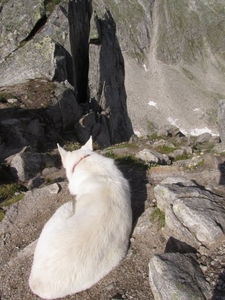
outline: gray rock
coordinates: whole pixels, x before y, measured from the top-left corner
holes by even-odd
[[[149,266],[149,279],[151,287],[155,300],[172,300],[176,299],[183,300],[198,299],[202,299],[206,300],[211,298],[210,286],[206,281],[196,260],[190,255],[185,255],[177,253],[167,253],[160,255],[155,255],[150,259]]]
[[[81,107],[77,102],[74,92],[69,88],[62,84],[58,84],[55,90],[55,96],[57,100],[55,104],[46,108],[46,112],[51,121],[57,129],[58,128],[66,128],[75,126],[75,124],[79,122],[79,120],[82,116],[83,111]]]
[[[126,2],[120,2],[119,7],[117,1],[99,0],[98,1],[94,0],[93,2],[93,6],[99,16],[103,15],[105,7],[109,9],[117,25],[117,35],[120,45],[122,51],[128,53],[138,61],[142,61],[145,55],[148,51],[150,43],[150,25],[152,21],[152,9],[154,1],[141,1],[125,3]],[[135,12],[135,18],[129,17]]]
[[[85,142],[91,133],[96,141],[102,148],[114,143],[128,141],[133,132],[126,105],[126,94],[124,84],[125,75],[123,57],[117,40],[115,23],[110,11],[102,9],[99,20],[96,15],[97,24],[95,21],[96,28],[101,36],[101,42],[97,47],[97,55],[92,56],[90,47],[90,60],[89,56],[89,44],[90,22],[92,11],[92,6],[90,1],[83,2],[65,1],[56,6],[51,15],[46,16],[44,11],[44,19],[40,18],[43,22],[38,23],[19,47],[10,52],[0,65],[0,69],[4,74],[0,81],[0,86],[7,86],[32,79],[41,78],[62,82],[69,86],[70,92],[55,91],[54,104],[46,111],[57,129],[64,129],[75,126],[80,141]],[[94,115],[94,122],[83,128],[78,122],[82,115],[88,113]],[[89,103],[88,89],[93,100]],[[65,98],[62,102],[59,94],[64,94]],[[28,11],[33,7],[28,5]],[[95,71],[91,66],[97,66]],[[26,145],[24,140],[22,146]],[[90,81],[90,88],[87,86]],[[90,75],[88,79],[88,70]]]
[[[192,180],[190,180],[184,176],[180,176],[176,175],[178,176],[173,175],[172,177],[172,174],[170,178],[168,175],[168,177],[161,181],[161,185],[172,184],[182,184],[184,186],[189,186],[189,187],[191,186],[196,187],[196,182],[195,182]]]
[[[146,162],[153,164],[157,164],[159,161],[158,157],[153,154],[151,150],[147,149],[145,149],[141,150],[138,154],[137,152],[136,157],[141,159]]]
[[[201,244],[191,232],[185,227],[180,223],[179,219],[177,219],[173,211],[173,210],[172,206],[170,206],[166,208],[165,213],[165,225],[164,232],[165,236],[169,238],[170,237],[172,236],[178,240],[184,242],[192,247],[196,249],[200,249]]]
[[[48,168],[44,168],[42,172],[42,175],[45,176],[53,173],[59,170],[55,167],[46,167]]]
[[[16,1],[10,0],[8,1],[4,1],[4,5],[1,7],[2,9],[0,16],[1,29],[0,30],[0,62],[4,60],[8,55],[16,50],[20,45],[29,35],[39,21],[45,17],[45,12],[44,1],[42,0],[27,1],[26,3],[22,1]]]
[[[161,139],[159,140],[157,140],[153,142],[152,147],[154,148],[158,148],[163,147],[161,148],[165,147],[170,148],[175,148],[174,144],[165,140]]]
[[[34,177],[45,168],[47,167],[45,166],[51,167],[55,166],[55,157],[48,154],[34,153],[18,153],[12,158],[10,166],[11,171],[14,176],[14,177],[23,182],[24,182]]]
[[[16,83],[21,83],[31,79],[40,78],[44,78],[50,80],[54,79],[60,81],[67,79],[67,75],[66,62],[65,58],[66,56],[65,50],[60,45],[56,43],[48,36],[42,37],[36,37],[30,41],[27,42],[24,46],[20,48],[15,52],[8,56],[0,65],[0,69],[4,74],[0,81],[0,86],[5,86],[12,85]]]
[[[59,184],[55,183],[53,184],[49,186],[48,185],[48,190],[50,194],[58,194],[61,188],[60,188]]]
[[[142,150],[136,154],[136,157],[141,159],[146,162],[152,164],[170,164],[171,162],[166,154],[161,154],[153,150],[145,149],[144,149]]]
[[[175,216],[182,226],[189,230],[191,233],[200,243],[208,248],[217,246],[225,241],[225,209],[213,201],[212,197],[208,199],[199,197],[188,198],[176,199],[172,207],[173,212]],[[180,234],[178,234],[180,239],[182,240]]]
[[[56,5],[53,11],[48,17],[47,21],[41,29],[37,34],[38,35],[43,36],[41,37],[48,36],[52,38],[55,42],[63,47],[69,55],[67,56],[68,62],[72,63],[71,51],[70,42],[69,30],[68,15],[69,11],[68,10],[68,1],[66,0],[62,0],[59,5]]]
[[[7,98],[7,102],[11,104],[17,103],[18,101],[18,99],[12,98],[8,99]]]
[[[139,234],[143,234],[145,232],[150,228],[151,224],[150,220],[151,212],[151,208],[147,208],[144,212],[138,219],[138,221],[133,232],[133,235],[134,237]]]
[[[196,144],[199,144],[197,143],[202,144],[208,142],[211,140],[212,136],[210,133],[206,132],[207,133],[204,133],[198,136],[198,138],[196,140]]]
[[[184,146],[170,153],[168,153],[168,157],[174,160],[177,160],[182,159],[187,156],[191,156],[192,152],[192,148],[190,147],[184,147]]]
[[[28,190],[31,190],[40,186],[44,181],[44,179],[39,176],[37,176],[35,177],[30,180],[29,181],[27,185]]]
[[[174,184],[157,185],[154,189],[157,205],[161,211],[165,211],[166,229],[171,232],[175,238],[187,243],[194,247],[198,248],[201,244],[208,248],[213,248],[225,241],[224,231],[225,233],[225,211],[223,207],[220,203],[222,198],[214,194],[209,191],[194,185],[189,185],[189,181],[183,182],[178,182]]]
[[[172,166],[155,166],[151,168],[148,172],[149,176],[149,180],[154,182],[155,183],[160,183],[165,179],[172,176],[176,177],[179,176],[183,176],[185,175],[185,171],[183,167],[178,166],[174,165],[170,165]]]
[[[124,60],[122,54],[116,35],[116,25],[112,15],[111,15],[110,11],[103,9],[99,15],[99,20],[101,35],[101,45],[91,45],[90,50],[90,62],[89,73],[92,102],[92,108],[96,111],[98,120],[97,123],[99,123],[107,126],[110,142],[112,144],[129,140],[133,133],[132,126],[128,114],[126,100],[127,100],[124,82],[125,80]],[[104,143],[103,132],[107,135],[107,132],[102,131],[100,125],[97,129],[101,130],[101,134],[100,143],[106,145],[107,139]]]
[[[182,198],[187,197],[185,198],[191,197],[189,198],[196,197],[205,198],[205,199],[209,198],[213,200],[217,197],[209,191],[202,189],[192,182],[183,178],[179,178],[183,181],[178,182],[176,181],[180,179],[175,177],[175,184],[169,184],[162,182],[162,184],[157,185],[154,187],[154,191],[155,197],[157,201],[157,206],[158,206],[160,210],[165,211],[166,207],[170,206],[176,200],[174,199]]]

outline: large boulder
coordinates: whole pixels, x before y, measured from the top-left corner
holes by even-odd
[[[25,1],[17,1],[9,0],[4,2],[0,7],[1,12],[0,15],[0,21],[1,25],[0,32],[0,63],[10,54],[15,51],[20,47],[22,42],[26,40],[37,25],[39,23],[45,18],[45,11],[44,0]]]
[[[10,163],[10,168],[12,173],[16,179],[22,182],[24,182],[34,177],[43,170],[47,167],[53,167],[57,164],[57,160],[58,156],[47,154],[27,152],[23,152],[25,153],[17,153],[12,159]]]
[[[66,55],[65,50],[48,36],[43,37],[38,37],[31,40],[26,43],[23,47],[19,48],[16,52],[11,54],[8,58],[1,63],[0,66],[1,71],[4,75],[0,81],[0,86],[5,86],[12,85],[16,83],[21,83],[31,79],[44,78],[50,80],[56,79],[54,80],[62,81],[67,79]]]
[[[55,103],[54,103],[50,106],[46,108],[46,112],[49,118],[49,119],[55,127],[55,128],[60,129],[60,128],[67,129],[67,128],[75,126],[79,121],[79,120],[82,116],[83,112],[82,108],[77,102],[74,91],[70,88],[68,88],[64,85],[62,84],[58,84],[54,92],[55,99]]]
[[[166,232],[177,239],[186,243],[198,249],[202,245],[209,249],[214,248],[225,241],[225,210],[222,203],[222,198],[199,186],[189,181],[180,181],[175,183],[163,184],[157,185],[154,189],[155,197],[157,201],[157,205],[165,214]]]

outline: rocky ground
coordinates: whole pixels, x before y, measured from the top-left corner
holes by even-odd
[[[129,144],[124,144],[109,148],[100,153],[115,158],[119,166],[130,183],[132,191],[132,203],[134,224],[128,254],[121,264],[92,288],[79,294],[67,297],[64,299],[115,299],[139,299],[137,300],[154,299],[149,282],[149,274],[148,265],[150,258],[157,254],[162,254],[166,252],[171,252],[175,245],[171,241],[164,229],[163,214],[154,217],[157,204],[155,200],[154,187],[164,179],[170,177],[182,176],[188,179],[196,180],[201,185],[224,197],[225,193],[223,168],[219,167],[223,164],[224,158],[222,151],[218,154],[215,148],[220,148],[220,144],[215,143],[217,147],[211,148],[209,138],[204,143],[204,138],[199,139],[200,143],[192,141],[190,145],[185,145],[187,153],[191,145],[192,152],[187,159],[183,154],[183,159],[174,160],[172,164],[166,159],[172,156],[164,153],[164,164],[166,160],[168,165],[159,165],[163,163],[162,156],[158,163],[144,165],[142,161],[135,159],[134,155],[145,149],[153,149],[163,143],[162,138],[140,140],[135,139]],[[64,170],[59,166],[46,168],[38,176],[44,180],[41,185],[26,192],[23,199],[18,202],[3,208],[7,211],[5,217],[0,224],[1,244],[0,250],[1,264],[0,274],[2,284],[0,290],[2,299],[39,299],[29,291],[28,279],[32,262],[32,257],[36,241],[44,224],[61,204],[72,199],[67,190],[67,183]],[[225,295],[225,244],[222,243],[217,247],[204,253],[197,251],[194,255],[198,262],[206,280],[210,284],[211,294],[211,299],[224,299]],[[174,140],[185,140],[188,144],[188,139],[176,136],[177,133],[173,133],[173,137],[164,139],[164,152]],[[28,180],[22,184],[28,186]],[[159,156],[163,154],[156,152]]]

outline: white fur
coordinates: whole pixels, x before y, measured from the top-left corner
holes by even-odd
[[[130,201],[130,191],[128,183],[116,166],[113,160],[102,156],[92,151],[92,139],[90,138],[88,142],[78,150],[71,152],[66,151],[58,145],[58,148],[61,155],[63,165],[65,168],[69,183],[69,189],[72,195],[76,195],[76,201],[66,203],[60,207],[45,225],[38,241],[35,252],[33,264],[29,280],[29,284],[32,291],[40,297],[46,299],[55,299],[87,289],[97,282],[115,267],[117,266],[126,253],[132,224],[132,215]],[[91,154],[81,160],[79,160],[87,154]],[[74,172],[73,171],[74,165],[76,165]]]

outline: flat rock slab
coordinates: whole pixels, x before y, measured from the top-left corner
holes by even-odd
[[[176,239],[180,240],[198,249],[202,245],[208,248],[212,248],[220,244],[225,241],[225,210],[222,204],[222,198],[201,187],[189,180],[173,183],[166,183],[170,181],[166,180],[163,184],[158,185],[154,188],[155,196],[159,209],[165,212],[166,227],[167,231],[170,231]]]
[[[184,227],[188,229],[192,234],[200,243],[208,248],[212,247],[216,245],[220,244],[225,241],[225,237],[224,233],[225,229],[225,211],[223,207],[212,201],[212,199],[198,198],[194,197],[190,198],[176,199],[172,207],[174,215]]]
[[[210,289],[209,285],[206,281],[199,267],[197,262],[191,255],[187,255],[176,253],[165,253],[161,255],[155,255],[150,259],[149,266],[149,279],[153,294],[155,300],[175,300],[206,299],[210,299],[211,297]]]

